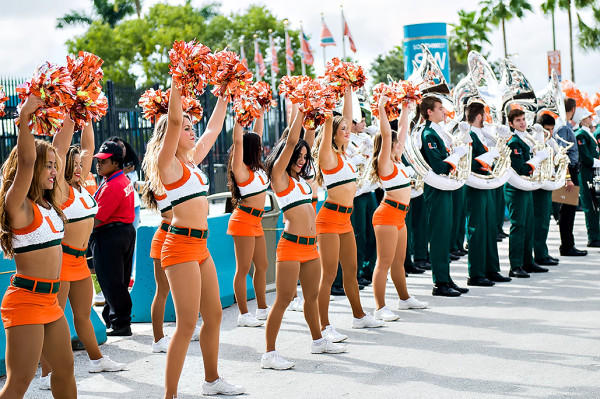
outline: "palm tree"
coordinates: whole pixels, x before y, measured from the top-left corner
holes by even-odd
[[[574,69],[573,46],[573,36],[572,13],[572,8],[574,4],[577,9],[581,9],[595,5],[595,0],[547,0],[541,5],[542,11],[546,14],[554,14],[557,9],[560,10],[566,11],[568,16],[569,30],[569,46],[571,65],[571,80],[575,81]],[[590,32],[586,30],[587,26],[579,18],[579,23],[582,34],[580,36],[580,45],[585,49],[586,38],[590,36]],[[596,12],[594,12],[595,16]]]
[[[481,53],[483,42],[491,43],[486,35],[491,31],[487,20],[483,15],[477,13],[476,11],[468,12],[463,9],[458,11],[459,21],[457,24],[450,24],[452,28],[450,39],[456,50],[457,50],[455,55],[458,61],[462,63],[466,62],[469,52],[473,50]]]
[[[113,27],[126,17],[137,11],[139,17],[141,10],[141,0],[93,0],[93,11],[91,15],[86,14],[84,11],[72,10],[62,17],[57,19],[57,28],[63,28],[72,25],[90,25],[97,17],[102,23],[106,23]]]
[[[578,14],[579,36],[578,34],[579,43],[580,47],[585,50],[596,49],[600,47],[600,28],[599,24],[600,20],[600,8],[592,7],[593,14],[594,16],[595,26],[590,26],[585,23]]]
[[[506,37],[505,23],[515,17],[519,19],[522,19],[526,11],[533,11],[531,4],[526,0],[481,0],[479,4],[483,7],[482,14],[485,15],[487,20],[496,26],[501,25],[502,29],[504,46],[504,53],[505,57],[508,57]]]

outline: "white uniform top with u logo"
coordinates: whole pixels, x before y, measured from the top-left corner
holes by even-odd
[[[237,183],[242,199],[250,197],[266,191],[269,186],[269,180],[265,171],[261,169],[256,170],[258,171],[252,171],[248,166],[249,177],[246,181],[241,183]]]
[[[385,191],[389,191],[406,187],[409,187],[411,181],[409,175],[405,172],[404,167],[401,163],[393,163],[394,168],[393,171],[390,175],[386,176],[379,176],[381,180],[381,186]]]
[[[76,190],[69,184],[69,198],[61,207],[69,223],[71,223],[93,217],[97,214],[98,208],[97,203],[93,197],[89,194],[87,190],[80,187]]]
[[[169,184],[164,184],[165,189],[172,206],[174,206],[196,197],[202,196],[206,196],[209,188],[209,181],[205,174],[196,166],[192,167],[179,161],[182,165],[183,173],[182,177],[176,182]]]
[[[64,225],[62,220],[54,208],[47,209],[37,204],[30,200],[34,211],[34,218],[31,224],[21,229],[12,229],[13,235],[13,244],[14,252],[18,254],[35,250],[46,248],[60,244],[64,235]]]
[[[350,161],[346,159],[346,154],[343,158],[340,154],[336,154],[338,162],[336,168],[328,170],[321,169],[323,176],[323,180],[326,187],[328,189],[351,182],[355,182],[357,178],[357,169],[355,165]]]
[[[287,210],[299,205],[312,203],[312,189],[309,183],[299,176],[297,182],[293,178],[289,177],[289,183],[286,189],[278,193],[276,192],[277,201],[279,206],[284,212]]]

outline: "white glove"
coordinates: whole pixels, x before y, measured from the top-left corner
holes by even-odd
[[[405,172],[411,177],[415,177],[416,175],[416,173],[413,167],[409,165],[405,165],[404,168]],[[600,163],[600,160],[599,161]]]
[[[596,159],[596,157],[593,161],[593,167],[595,168],[600,167],[600,159]]]
[[[492,165],[494,161],[494,154],[490,151],[489,151],[475,158],[475,159],[481,163],[484,167],[491,168]]]
[[[537,169],[539,167],[539,163],[542,161],[536,157],[534,157],[530,159],[526,164],[530,165],[533,169]]]
[[[470,133],[471,128],[469,124],[467,122],[463,121],[459,123],[458,127],[461,134],[466,135]]]
[[[459,157],[459,158],[463,156],[467,153],[467,149],[465,147],[461,146],[462,147],[458,147],[454,150],[453,155],[458,155]]]
[[[540,124],[536,123],[537,124],[534,124],[532,128],[533,132],[533,136],[535,140],[539,143],[544,143],[545,139],[544,129],[543,128]]]
[[[367,158],[360,153],[359,153],[355,155],[350,159],[355,166],[358,166],[366,163],[367,159]]]
[[[537,158],[541,161],[540,162],[548,158],[549,157],[549,153],[548,150],[544,149],[545,150],[537,151],[535,157],[533,158]]]
[[[495,159],[500,157],[500,154],[496,147],[494,147],[487,153],[490,153],[493,157]]]
[[[461,155],[455,153],[444,159],[444,162],[448,163],[454,168],[452,169],[456,168],[457,165],[460,160],[461,156]],[[458,148],[463,148],[461,147],[460,147]]]
[[[559,148],[558,144],[554,138],[550,138],[547,142],[548,145],[557,153],[559,152]]]
[[[513,135],[512,134],[510,130],[507,126],[503,125],[499,125],[501,126],[498,126],[496,132],[499,137],[503,139],[506,139]]]

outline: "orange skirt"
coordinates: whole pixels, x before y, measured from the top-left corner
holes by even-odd
[[[303,263],[320,257],[317,249],[316,239],[315,244],[311,245],[299,244],[288,240],[283,237],[281,237],[278,243],[276,251],[276,262],[289,261],[297,261]]]
[[[163,269],[173,265],[187,262],[196,261],[201,264],[210,257],[210,254],[207,247],[207,239],[203,239],[174,234],[168,231],[162,248],[161,257],[161,265]]]
[[[226,234],[234,236],[249,236],[258,237],[264,235],[262,224],[262,216],[255,216],[236,208],[232,213],[229,220]],[[261,211],[260,209],[255,211]]]
[[[2,301],[0,312],[5,329],[11,327],[23,325],[47,324],[55,321],[61,318],[64,314],[63,310],[59,305],[57,297],[57,293],[39,293],[10,285],[7,289]],[[60,280],[52,280],[36,278],[37,281],[55,283]],[[33,279],[29,277],[16,274],[15,276],[23,277]]]
[[[67,253],[63,250],[62,262],[60,276],[60,281],[79,281],[87,278],[92,275],[88,266],[86,255],[77,256]],[[78,251],[87,252],[87,249],[81,249],[69,246],[67,246],[71,249]],[[66,246],[66,243],[61,245]]]
[[[163,222],[156,231],[151,242],[150,257],[152,259],[161,259],[161,255],[163,244],[167,235],[168,228],[168,224]]]
[[[324,203],[317,215],[316,224],[316,228],[317,234],[329,233],[340,234],[348,233],[354,231],[351,222],[351,212],[347,213],[338,212],[328,208],[327,209]]]
[[[396,226],[398,230],[402,229],[405,225],[405,219],[408,209],[404,210],[396,208],[382,201],[374,213],[372,218],[372,222],[373,226],[382,225]]]

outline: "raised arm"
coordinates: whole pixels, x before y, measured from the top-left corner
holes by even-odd
[[[399,157],[403,156],[403,153],[410,124],[408,117],[410,112],[408,106],[403,105],[401,109],[400,117],[398,127],[398,142],[400,145],[400,152]]]
[[[378,106],[379,113],[380,129],[382,140],[381,149],[378,156],[378,173],[382,176],[387,176],[391,174],[393,170],[393,165],[391,159],[391,151],[392,141],[391,128],[385,108],[386,103],[389,101],[389,97],[381,95]]]
[[[81,154],[82,170],[82,178],[85,182],[91,170],[93,159],[93,155],[95,147],[95,140],[94,136],[93,123],[90,121],[83,129],[81,137],[81,144],[82,150]]]
[[[22,108],[19,117],[19,131],[17,139],[17,169],[14,180],[6,195],[5,202],[5,209],[11,220],[11,226],[17,228],[25,226],[29,220],[26,214],[21,212],[26,210],[28,206],[26,200],[33,178],[36,156],[35,140],[28,126],[31,115],[40,107],[45,104],[38,96],[30,95],[27,99]]]
[[[344,93],[343,100],[343,109],[342,114],[348,125],[348,127],[350,127],[352,123],[353,118],[352,99],[352,90],[349,86]]]
[[[233,132],[233,151],[232,168],[235,179],[238,182],[244,182],[248,180],[249,176],[248,170],[243,161],[243,155],[244,157],[243,148],[243,129],[241,125],[236,121],[234,125]]]
[[[200,164],[206,156],[212,147],[218,136],[221,132],[226,114],[227,108],[227,101],[221,98],[217,98],[217,104],[214,109],[205,131],[200,138],[195,146],[193,158],[195,164]]]
[[[305,130],[304,139],[306,141],[310,148],[312,148],[314,143],[315,138],[316,130],[312,129],[310,130]]]
[[[332,146],[333,126],[333,118],[329,118],[325,123],[320,133],[322,136],[319,146],[318,152],[319,164],[322,169],[331,169],[337,167],[337,157],[334,151]]]
[[[273,166],[272,173],[272,179],[278,179],[282,182],[284,182],[288,179],[286,171],[287,166],[292,156],[295,147],[299,140],[300,133],[304,117],[304,113],[299,110],[296,114],[290,129],[283,151]]]
[[[159,150],[157,160],[159,170],[165,170],[170,167],[177,151],[179,139],[183,122],[183,115],[181,99],[181,94],[174,81],[171,84],[171,89],[168,107],[168,116],[165,136],[162,145]]]
[[[61,190],[62,202],[67,199],[69,194],[68,187],[68,182],[65,181],[64,175],[66,160],[66,156],[72,141],[75,125],[68,115],[67,116],[64,121],[61,129],[53,138],[53,145],[56,149],[60,160],[60,168],[57,170],[56,183]]]
[[[265,113],[264,108],[263,106],[259,112],[261,116],[256,120],[254,125],[253,132],[257,134],[261,137],[261,141],[262,140],[264,129],[264,117]]]

